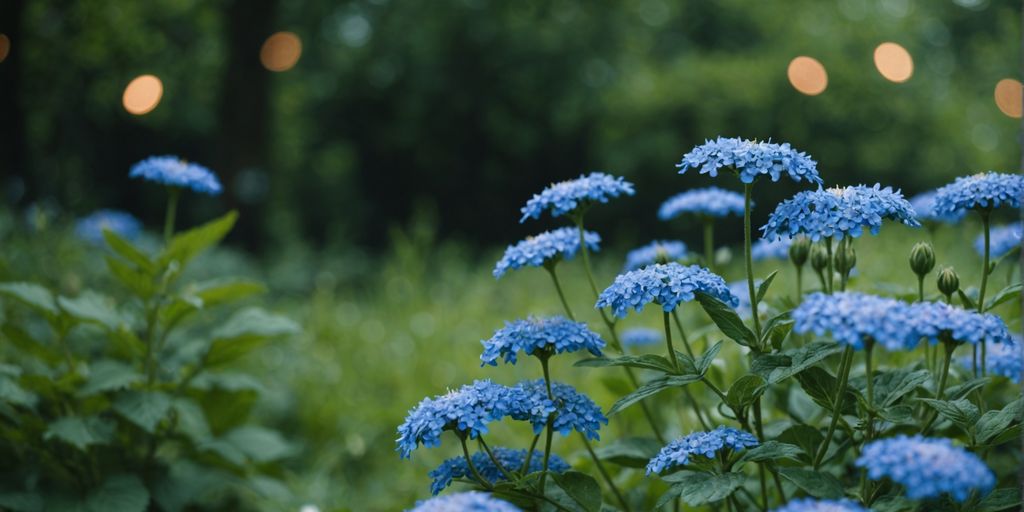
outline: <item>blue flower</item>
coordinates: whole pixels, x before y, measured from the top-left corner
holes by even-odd
[[[646,304],[653,302],[662,306],[665,312],[673,311],[680,303],[694,300],[696,292],[703,292],[735,307],[739,300],[731,294],[724,280],[719,276],[698,265],[685,266],[674,263],[652,265],[617,276],[612,284],[601,293],[596,304],[597,308],[610,307],[616,316],[624,317],[630,307],[640,312]]]
[[[621,341],[624,346],[638,346],[649,345],[659,343],[663,340],[663,332],[657,329],[641,327],[625,329],[621,336]]]
[[[683,241],[656,240],[647,245],[634,249],[627,253],[624,271],[632,270],[656,263],[684,259],[687,254],[687,246]]]
[[[469,467],[464,456],[459,456],[445,460],[439,467],[428,473],[432,481],[431,492],[434,496],[451,485],[453,479],[462,478],[474,479],[472,472]],[[502,447],[493,447],[491,450],[495,458],[507,472],[516,473],[521,470],[526,458],[527,450],[523,449],[513,449]],[[494,463],[485,451],[474,453],[471,457],[474,466],[481,476],[491,484],[506,480],[505,475]],[[559,474],[572,468],[558,454],[550,454],[548,470]],[[541,453],[537,452],[531,457],[527,473],[543,470],[543,458]]]
[[[762,238],[753,243],[751,250],[752,259],[755,261],[761,261],[775,259],[787,260],[789,257],[789,248],[792,242],[791,237],[784,237],[773,240]]]
[[[573,321],[561,316],[544,318],[531,317],[527,319],[507,322],[504,328],[497,330],[490,339],[481,341],[484,347],[481,366],[488,365],[496,366],[499,356],[503,357],[505,362],[513,364],[517,363],[517,353],[521,351],[528,355],[532,355],[537,351],[545,351],[550,354],[556,354],[586,350],[596,356],[600,356],[605,345],[601,337],[589,329],[585,323]]]
[[[870,510],[861,506],[854,501],[846,499],[838,500],[818,500],[810,498],[793,499],[781,507],[776,509],[772,512],[870,512]]]
[[[624,195],[634,195],[633,184],[620,177],[616,177],[600,172],[594,172],[588,175],[581,175],[577,179],[565,181],[550,185],[539,194],[535,194],[521,210],[523,216],[519,222],[524,222],[529,218],[539,219],[544,210],[549,210],[552,217],[575,213],[588,206],[595,203],[607,203],[609,199]]]
[[[681,175],[691,168],[699,169],[700,173],[715,177],[721,167],[728,167],[738,171],[740,180],[744,183],[752,183],[760,175],[769,175],[773,182],[778,181],[784,172],[793,180],[799,182],[803,180],[821,185],[822,181],[818,174],[815,161],[806,154],[793,149],[788,143],[779,144],[734,138],[719,138],[713,141],[708,140],[703,144],[695,147],[685,155],[677,166]]]
[[[845,236],[859,237],[866,226],[873,235],[878,233],[884,219],[889,219],[913,227],[920,225],[910,204],[904,199],[899,191],[894,191],[889,187],[882,188],[877,184],[872,187],[862,185],[802,192],[779,204],[770,216],[767,224],[761,228],[764,238],[773,239],[805,234],[815,241],[830,237],[841,239]]]
[[[104,243],[103,230],[109,230],[128,240],[136,239],[141,232],[142,228],[140,221],[130,214],[119,210],[102,209],[94,212],[89,215],[78,220],[74,229],[76,236],[85,241],[96,244]]]
[[[729,427],[721,426],[713,430],[705,432],[695,432],[684,437],[673,441],[660,450],[658,454],[648,462],[646,474],[658,473],[676,466],[686,466],[690,461],[690,457],[695,455],[713,459],[720,450],[727,449],[738,451],[759,445],[757,438],[748,432]]]
[[[540,267],[563,259],[568,260],[573,258],[579,249],[579,233],[577,229],[569,227],[563,227],[526,238],[514,245],[509,245],[503,256],[497,263],[492,273],[495,278],[499,278],[509,271],[525,267]],[[598,251],[601,238],[597,233],[585,231],[584,240],[589,251]]]
[[[986,342],[986,369],[989,374],[999,375],[1007,378],[1016,384],[1020,384],[1022,372],[1024,372],[1024,344],[1019,336],[1012,336],[1009,342]],[[972,356],[968,355],[960,359],[961,366],[968,369],[972,368],[974,363]]]
[[[937,194],[936,189],[918,194],[909,199],[918,220],[923,221],[939,222],[951,224],[957,223],[962,220],[966,213],[965,211],[959,211],[952,214],[940,215],[935,212],[935,198]]]
[[[938,189],[935,198],[934,211],[936,215],[943,216],[962,214],[968,210],[984,210],[998,208],[1005,205],[1014,208],[1019,208],[1021,198],[1024,194],[1024,177],[1014,174],[1006,174],[989,171],[970,176],[957,178],[954,182]]]
[[[731,215],[742,216],[744,211],[744,196],[738,193],[716,187],[710,187],[685,191],[673,196],[664,202],[659,209],[658,217],[662,220],[669,220],[686,213],[714,217],[725,217]]]
[[[935,498],[947,493],[959,502],[966,501],[973,491],[988,492],[995,484],[995,476],[980,458],[964,449],[953,445],[950,439],[900,435],[895,437],[873,441],[866,444],[855,464],[859,467],[866,468],[868,477],[873,480],[887,478],[904,487],[907,497],[916,500]]]
[[[519,397],[511,388],[485,380],[478,380],[457,390],[431,398],[426,398],[409,412],[405,420],[398,428],[397,450],[403,458],[409,458],[412,452],[421,444],[426,447],[436,447],[441,445],[440,434],[446,430],[452,430],[475,439],[479,435],[488,431],[487,424],[509,415],[514,404],[519,407]]]
[[[513,419],[529,421],[532,425],[535,434],[540,433],[545,427],[550,413],[556,413],[552,428],[564,436],[575,430],[583,434],[589,439],[596,440],[600,438],[598,432],[602,424],[607,425],[608,420],[597,405],[589,398],[567,384],[552,382],[552,393],[554,397],[554,408],[548,397],[544,379],[521,381],[514,388],[518,393],[519,404],[510,414]]]
[[[990,231],[990,256],[996,259],[1012,250],[1021,246],[1023,228],[1021,222],[1011,224],[992,228]],[[976,251],[980,255],[984,256],[984,234],[980,234],[975,240],[974,247]]]
[[[842,292],[831,294],[816,292],[806,296],[801,304],[793,310],[794,332],[801,334],[812,332],[820,337],[829,334],[837,342],[859,350],[864,348],[865,341],[872,340],[891,350],[911,350],[922,337],[914,328],[915,319],[910,305],[894,299],[855,292]]]
[[[1011,336],[1005,323],[998,316],[987,313],[979,313],[940,302],[920,302],[910,305],[911,322],[917,335],[926,338],[933,344],[947,340],[959,343],[968,343],[974,345],[981,343],[1011,343]]]
[[[173,187],[188,188],[196,192],[212,195],[217,195],[221,193],[222,187],[216,175],[207,168],[201,165],[183,160],[175,156],[152,156],[135,164],[130,168],[129,177],[142,179]]]
[[[439,496],[420,502],[412,509],[406,512],[522,512],[519,508],[507,502],[492,497],[487,493],[475,491],[465,492]]]

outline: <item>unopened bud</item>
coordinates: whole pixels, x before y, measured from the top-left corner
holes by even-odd
[[[849,275],[849,272],[853,269],[856,264],[856,254],[852,244],[850,243],[841,243],[834,259],[835,263],[836,269],[841,275]]]
[[[802,267],[806,262],[809,256],[811,245],[810,239],[808,237],[801,235],[797,235],[792,241],[789,248],[789,256],[792,262],[798,267]]]
[[[937,279],[937,287],[941,293],[947,296],[951,296],[959,290],[960,282],[957,274],[952,267],[946,267],[939,271]]]
[[[919,242],[912,247],[909,260],[910,266],[914,273],[921,277],[929,273],[935,267],[935,255],[932,246],[926,242]]]
[[[823,271],[828,265],[829,256],[825,247],[820,244],[812,244],[810,251],[810,260],[812,268],[816,271],[819,272]]]

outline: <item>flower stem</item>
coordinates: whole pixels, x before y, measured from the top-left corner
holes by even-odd
[[[589,251],[585,243],[583,218],[581,214],[573,218],[578,228],[580,248],[584,270],[595,299],[599,298],[599,293],[593,275],[590,263],[589,255]],[[607,314],[603,308],[598,309],[598,310],[603,321],[611,333],[613,348],[622,353],[622,347],[615,330],[615,322]]]
[[[689,342],[682,325],[677,309],[673,309],[672,313],[674,321],[688,355],[692,358],[696,357],[694,352]]]
[[[496,457],[495,457],[490,448],[484,440],[482,435],[478,437],[479,443],[491,460],[508,481],[512,482],[518,479],[508,471],[504,467]]]
[[[753,320],[755,333],[759,340],[761,335],[761,330],[758,312],[758,305],[754,283],[752,257],[751,229],[751,204],[752,184],[744,184],[744,251],[746,272]]]
[[[465,459],[470,470],[475,479],[484,487],[487,489],[492,489],[493,487],[490,482],[483,478],[473,463],[467,446],[465,434],[458,434],[464,454]]]
[[[764,442],[765,439],[763,431],[762,413],[761,402],[761,397],[757,397],[753,406],[755,432],[760,442]],[[772,475],[775,486],[782,502],[786,502],[786,498],[780,478],[777,471],[774,467],[769,466],[769,469]]]
[[[714,272],[714,245],[713,238],[714,222],[713,218],[709,216],[705,216],[703,219],[703,238],[705,266],[711,271]]]
[[[834,405],[832,417],[827,433],[819,450],[813,461],[813,469],[817,472],[827,452],[835,431],[838,421],[842,414],[842,407],[849,374],[852,366],[853,350],[852,346],[847,346],[843,354],[840,364],[836,395],[833,403]]]
[[[984,240],[984,250],[982,274],[982,278],[979,292],[978,305],[979,314],[985,312],[985,300],[986,290],[989,272],[990,258],[990,213],[982,209],[981,213],[983,226]],[[981,356],[980,361],[980,370],[981,376],[985,376],[986,372],[986,345],[983,341],[980,345]]]
[[[833,258],[832,237],[826,237],[827,263],[827,293],[831,294],[834,290],[834,277]]]
[[[527,474],[532,457],[540,438],[540,434],[538,432],[534,437],[526,456],[522,468],[520,469],[520,473]]]
[[[168,200],[166,210],[164,230],[164,238],[166,244],[171,238],[174,231],[177,206],[181,189],[177,187],[168,187]]]
[[[924,282],[924,275],[918,275],[918,294],[919,302],[923,302],[924,300],[923,284]]]
[[[548,472],[553,434],[553,422],[557,412],[552,412],[548,417],[546,425],[546,436],[542,470],[540,482],[540,491],[543,495],[545,490],[546,479]],[[547,357],[539,357],[542,367],[548,398],[553,404],[554,401]]]
[[[690,391],[688,387],[682,387],[684,394],[693,407],[699,423],[706,431],[711,428],[708,421],[705,421],[704,414],[700,405]],[[672,312],[672,316],[688,354],[692,358],[696,358],[686,335],[677,311],[675,308]]]
[[[594,451],[589,441],[583,433],[579,433],[581,439],[583,443],[594,462],[599,472],[612,491],[617,500],[625,511],[629,512],[630,508],[620,491],[614,483],[610,476],[597,455]]]
[[[666,340],[667,347],[672,365],[678,372],[679,366],[673,345],[669,318],[671,313],[664,311],[663,315]]]
[[[797,301],[800,302],[802,295],[803,284],[802,282],[803,266],[798,266],[794,264],[796,268],[796,279]]]
[[[551,277],[561,302],[569,319],[575,321],[575,317],[567,301],[557,276],[554,264],[549,265],[544,265]]]
[[[957,344],[947,341],[943,342],[945,349],[945,357],[936,396],[936,400],[942,400],[943,398],[948,378],[949,370],[951,359]],[[922,435],[926,435],[939,415],[938,411],[935,412],[926,423],[922,429]]]

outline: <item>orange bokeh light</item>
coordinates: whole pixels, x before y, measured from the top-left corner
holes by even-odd
[[[826,69],[820,62],[813,58],[805,56],[799,56],[790,61],[787,71],[788,78],[793,87],[800,93],[811,96],[817,95],[823,92],[827,88],[828,80]]]
[[[9,37],[5,34],[0,33],[0,62],[2,62],[8,57],[10,50],[11,43]]]
[[[143,115],[148,113],[157,107],[163,95],[163,86],[161,80],[155,76],[147,74],[139,76],[132,80],[125,89],[123,95],[122,100],[124,108],[130,113],[134,115]]]
[[[906,49],[898,44],[890,42],[885,42],[876,47],[874,54],[874,62],[877,69],[884,78],[892,82],[901,83],[910,79],[913,73],[914,66],[912,57]]]
[[[289,70],[297,64],[302,52],[302,46],[301,39],[295,34],[291,32],[283,31],[275,33],[268,37],[261,47],[260,54],[260,60],[264,67],[270,71],[281,72]]]
[[[1024,86],[1020,81],[1010,78],[1006,78],[999,81],[995,86],[994,95],[995,102],[1000,111],[1007,116],[1015,118],[1021,118],[1024,113]]]

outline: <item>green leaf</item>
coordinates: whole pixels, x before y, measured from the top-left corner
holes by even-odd
[[[249,425],[237,428],[226,434],[223,439],[236,448],[250,460],[259,463],[270,462],[287,456],[293,452],[293,448],[278,432],[261,427]]]
[[[944,396],[945,400],[954,400],[963,398],[975,390],[983,387],[991,381],[991,378],[987,377],[980,377],[958,385],[952,386],[946,389]]]
[[[572,511],[595,512],[600,512],[602,504],[601,490],[599,485],[593,477],[576,471],[570,471],[563,473],[551,473],[551,479],[557,488],[546,490],[546,495],[563,506],[569,507]]]
[[[994,295],[988,302],[985,307],[985,311],[988,311],[1015,297],[1019,297],[1022,290],[1022,283],[1018,282],[1005,287]]]
[[[913,407],[903,404],[884,408],[880,408],[875,411],[881,419],[896,424],[913,424],[914,422],[913,411],[914,413]]]
[[[713,363],[715,358],[722,348],[723,342],[719,341],[708,349],[705,353],[700,356],[694,361],[694,365],[697,372],[701,376],[705,375]]]
[[[903,496],[894,495],[884,496],[880,498],[872,504],[871,510],[875,512],[905,512],[917,510],[917,504]]]
[[[732,472],[721,474],[714,474],[698,472],[680,474],[680,476],[673,475],[670,481],[674,482],[667,493],[661,497],[655,508],[659,508],[679,497],[690,506],[696,506],[719,501],[727,498],[742,485],[746,478],[743,473]]]
[[[749,374],[741,377],[732,384],[726,394],[725,403],[735,410],[739,410],[753,404],[755,400],[761,396],[767,385],[765,380],[757,375]]]
[[[957,292],[962,302],[965,309],[972,310],[976,310],[977,306],[975,302],[962,290],[957,289]]]
[[[676,374],[680,371],[675,369],[670,361],[666,358],[662,356],[651,354],[644,354],[635,356],[630,355],[611,358],[601,357],[584,359],[576,362],[573,366],[582,367],[608,367],[619,366],[653,370],[669,374]]]
[[[818,367],[811,367],[800,373],[797,378],[802,388],[811,399],[820,406],[830,411],[833,409],[833,404],[836,393],[837,379],[823,369]]]
[[[1019,420],[1024,409],[1024,396],[1008,404],[1000,410],[994,410],[988,411],[981,416],[978,420],[975,427],[975,436],[977,444],[986,444],[991,440],[1006,430],[1014,420]]]
[[[145,512],[148,508],[150,495],[142,481],[136,475],[117,475],[107,478],[100,487],[89,494],[86,500],[86,510],[90,512],[107,512],[111,511],[126,512]]]
[[[115,428],[113,424],[96,417],[67,416],[51,422],[43,437],[47,440],[54,438],[65,442],[85,452],[89,446],[107,444],[112,440]]]
[[[627,395],[618,400],[608,411],[608,416],[616,414],[628,407],[644,399],[654,395],[666,389],[677,387],[682,387],[686,385],[700,380],[700,377],[695,375],[684,375],[682,376],[670,376],[657,378],[646,383]]]
[[[155,291],[155,286],[153,276],[147,274],[123,261],[110,256],[105,257],[106,262],[111,274],[123,285],[141,298],[146,299],[152,296]]]
[[[126,389],[145,380],[142,375],[126,364],[111,360],[100,360],[90,366],[86,383],[78,390],[77,395],[81,397],[85,397],[109,391]]]
[[[48,289],[40,285],[34,283],[20,282],[9,282],[5,283],[0,283],[0,294],[14,299],[47,315],[56,316],[58,312],[55,296]]]
[[[168,306],[164,314],[168,321],[177,321],[189,314],[202,309],[207,309],[237,301],[267,292],[266,287],[258,281],[246,279],[216,279],[193,285],[182,291],[175,301]]]
[[[206,391],[218,389],[230,392],[248,391],[250,390],[262,393],[266,390],[262,383],[254,377],[248,374],[232,372],[202,372],[191,381],[189,387],[193,389]]]
[[[599,458],[625,467],[644,468],[652,458],[657,455],[662,446],[656,439],[642,437],[628,437],[624,438],[618,438],[606,445],[598,447],[595,451]]]
[[[1020,489],[1016,487],[995,489],[983,498],[973,510],[975,512],[998,512],[1005,511],[1009,509],[1019,510],[1022,502]]]
[[[776,270],[770,273],[761,283],[758,287],[756,293],[756,299],[757,303],[761,303],[763,300],[770,286],[777,275],[778,271]]]
[[[213,340],[206,358],[207,364],[211,366],[233,360],[245,354],[259,346],[270,338],[292,334],[299,332],[299,326],[294,322],[286,317],[269,313],[259,308],[248,308],[235,313],[232,317],[213,332]]]
[[[806,454],[801,447],[796,445],[769,440],[758,446],[745,451],[736,463],[738,465],[747,462],[773,462],[782,459],[788,459],[800,462]]]
[[[810,456],[816,453],[824,439],[822,433],[817,429],[808,425],[798,424],[790,427],[783,431],[777,438],[779,442],[791,444],[799,446],[808,457],[804,458],[805,462],[810,462]]]
[[[965,399],[961,399],[951,401],[931,399],[920,399],[925,403],[932,408],[936,410],[939,414],[948,419],[968,433],[971,429],[980,418],[980,412],[976,405]]]
[[[34,408],[38,401],[38,397],[33,393],[24,389],[15,379],[6,376],[0,375],[0,403],[6,403],[12,405],[30,408]]]
[[[722,332],[731,339],[744,346],[751,347],[756,346],[757,340],[753,332],[745,326],[735,310],[717,298],[702,292],[696,292],[696,298],[705,311]]]
[[[236,211],[231,211],[224,216],[192,229],[179,233],[172,238],[158,259],[160,267],[165,267],[175,260],[182,267],[199,254],[218,243],[231,231],[237,219],[238,215]]]
[[[129,391],[118,396],[113,403],[113,409],[131,422],[149,433],[154,433],[159,422],[165,418],[171,406],[171,397],[165,393],[158,391]]]
[[[53,348],[46,344],[41,342],[20,327],[10,323],[6,323],[0,328],[0,332],[8,342],[25,355],[29,355],[52,365],[64,360],[63,356]]]
[[[0,491],[0,509],[9,510],[13,512],[41,512],[44,507],[44,502],[42,496],[36,493],[27,492],[5,491]]]
[[[819,341],[811,343],[802,347],[785,351],[777,355],[760,355],[755,359],[750,370],[765,377],[769,384],[777,383],[798,374],[835,354],[842,352],[843,348],[836,343]],[[780,359],[779,356],[783,357],[788,359]]]
[[[122,237],[117,233],[108,229],[103,229],[103,235],[109,247],[117,254],[129,262],[135,265],[143,274],[147,274],[151,277],[154,273],[155,267],[151,259],[141,250],[137,248],[130,242]]]
[[[931,374],[926,370],[911,371],[906,369],[875,374],[874,381],[875,408],[886,408],[892,406],[904,396],[912,392],[929,380]]]
[[[57,299],[60,309],[76,320],[99,325],[109,330],[115,330],[123,323],[123,319],[112,305],[112,301],[108,298],[91,291],[85,291],[73,300],[62,296]]]
[[[177,430],[193,440],[193,442],[199,443],[210,440],[212,436],[211,430],[202,409],[197,403],[190,399],[186,398],[176,398],[172,405],[177,422]]]
[[[794,324],[794,320],[784,320],[770,326],[766,331],[767,340],[774,350],[780,350],[786,338],[792,330]]]
[[[836,499],[841,498],[844,494],[841,483],[833,476],[827,473],[797,468],[780,468],[778,471],[781,477],[789,481],[813,497],[828,499]]]

